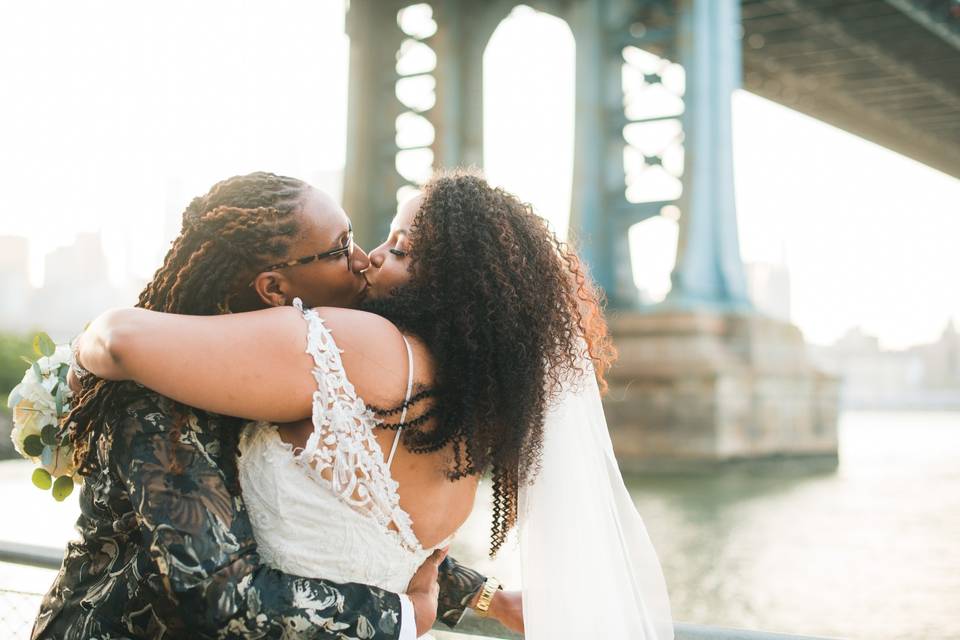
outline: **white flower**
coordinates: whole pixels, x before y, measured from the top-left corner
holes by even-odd
[[[35,419],[35,414],[29,410],[27,401],[22,401],[14,410],[14,421],[11,433],[11,439],[17,452],[24,458],[29,458],[23,448],[23,443],[26,438],[31,435],[39,435],[42,427],[37,425],[39,421]]]
[[[72,352],[69,344],[62,344],[57,346],[54,353],[50,356],[44,356],[38,359],[37,363],[42,373],[46,376],[52,374],[55,376],[58,368],[63,364],[69,364],[71,361]]]
[[[40,428],[45,424],[54,424],[56,420],[56,401],[44,381],[36,381],[31,380],[22,382],[11,391],[8,403],[14,410],[14,420],[17,420],[18,409],[22,408],[22,412],[29,412],[36,420],[41,416],[52,416],[52,421],[48,422],[44,421]],[[29,416],[25,414],[20,418],[25,420]]]
[[[29,366],[26,370],[20,384],[42,384],[42,378],[37,375],[36,370],[33,366]]]

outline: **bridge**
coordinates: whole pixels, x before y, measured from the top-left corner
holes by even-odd
[[[805,457],[836,465],[838,383],[812,366],[798,328],[757,314],[750,301],[738,244],[732,160],[731,93],[742,87],[960,178],[960,0],[534,0],[525,4],[565,20],[576,43],[575,151],[570,226],[595,278],[608,296],[613,335],[621,354],[605,405],[618,458],[625,469],[696,468],[743,459]],[[401,196],[428,178],[433,167],[483,164],[483,51],[496,28],[519,3],[515,0],[439,0],[415,3],[408,0],[351,0],[347,17],[351,51],[344,203],[368,243],[382,234]],[[670,294],[661,304],[643,305],[633,280],[628,241],[631,226],[659,217],[678,221],[680,235]],[[661,187],[645,186],[654,174]]]
[[[682,237],[670,300],[686,305],[731,309],[749,308],[736,242],[733,198],[729,94],[739,86],[885,146],[953,176],[960,176],[960,0],[537,0],[526,4],[566,20],[576,41],[577,106],[575,167],[571,221],[594,273],[616,309],[640,307],[629,264],[626,230],[635,223],[662,214],[666,205],[678,206]],[[482,53],[493,31],[518,3],[514,0],[412,2],[408,0],[352,0],[347,17],[351,59],[345,205],[372,242],[392,216],[398,190],[421,183],[432,168],[468,164],[482,166]],[[666,172],[677,184],[670,194],[646,193],[634,187],[646,171]],[[635,106],[657,91],[676,96],[675,105],[653,113]],[[676,131],[662,148],[651,151],[636,141],[671,127]],[[686,74],[679,82],[671,71],[679,66]],[[403,135],[406,127],[423,135]]]
[[[743,35],[744,89],[848,131],[953,176],[960,177],[960,3],[955,0],[874,0],[870,1],[778,0],[744,0],[741,4]]]

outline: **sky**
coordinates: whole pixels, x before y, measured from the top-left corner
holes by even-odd
[[[30,237],[34,283],[42,281],[43,254],[84,232],[101,230],[114,281],[152,274],[177,229],[176,216],[187,203],[221,178],[260,169],[297,176],[337,192],[331,179],[344,165],[348,51],[341,0],[285,0],[280,2],[172,1],[143,4],[92,1],[19,3],[0,0],[0,80],[5,96],[0,103],[0,234]],[[828,343],[858,324],[891,349],[935,340],[951,315],[960,319],[960,251],[960,181],[911,160],[741,90],[734,95],[734,155],[741,252],[745,261],[784,263],[790,271],[792,318],[811,342]],[[518,193],[565,234],[573,158],[573,39],[563,21],[520,7],[496,31],[484,56],[485,170],[490,179]],[[642,286],[662,289],[675,249],[676,224],[663,220],[635,235],[635,273]]]

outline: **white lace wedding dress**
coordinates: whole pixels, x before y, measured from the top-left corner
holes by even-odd
[[[526,637],[533,640],[573,637],[643,640],[674,640],[668,594],[657,556],[617,467],[591,362],[585,358],[581,382],[571,385],[551,407],[544,425],[543,459],[537,482],[521,486],[519,523]],[[314,358],[313,432],[302,450],[283,443],[275,426],[262,423],[246,426],[240,441],[239,475],[261,555],[266,563],[291,574],[374,585],[400,594],[432,549],[424,549],[412,530],[410,516],[399,506],[398,486],[389,473],[397,438],[386,461],[372,430],[378,424],[345,375],[335,339],[314,311],[304,311],[299,300],[295,302],[308,324],[307,352]],[[406,399],[410,398],[413,375],[412,357],[408,343],[408,379]],[[571,526],[571,514],[576,514],[576,526]]]
[[[399,429],[387,461],[371,431],[378,423],[373,413],[365,405],[346,376],[334,338],[314,310],[304,310],[299,299],[294,302],[308,323],[307,353],[313,357],[317,388],[313,401],[313,432],[303,449],[295,448],[281,440],[276,426],[265,423],[249,424],[240,438],[239,477],[262,559],[269,565],[288,573],[340,582],[363,583],[403,594],[412,576],[433,550],[447,545],[450,539],[425,550],[412,530],[411,517],[399,506],[398,483],[391,478],[390,467],[399,437]],[[412,353],[407,342],[408,378],[406,401],[409,401],[413,377]],[[405,420],[406,409],[402,411],[400,422]]]

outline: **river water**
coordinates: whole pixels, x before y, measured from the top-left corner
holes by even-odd
[[[710,475],[626,479],[662,561],[677,621],[803,634],[883,640],[904,639],[960,639],[960,413],[847,413],[840,420],[840,467],[830,472],[738,468]],[[60,547],[70,538],[77,509],[75,495],[59,505],[29,485],[29,465],[17,461],[0,463],[4,518],[0,519],[0,539]],[[453,556],[502,579],[509,588],[520,584],[515,550],[509,546],[494,562],[485,557],[489,511],[485,494],[450,551]],[[43,592],[49,584],[54,572],[0,564],[0,591]],[[0,598],[0,631],[16,617],[8,599]],[[37,600],[15,595],[17,606],[29,615]],[[577,526],[576,514],[571,514],[571,526]]]

